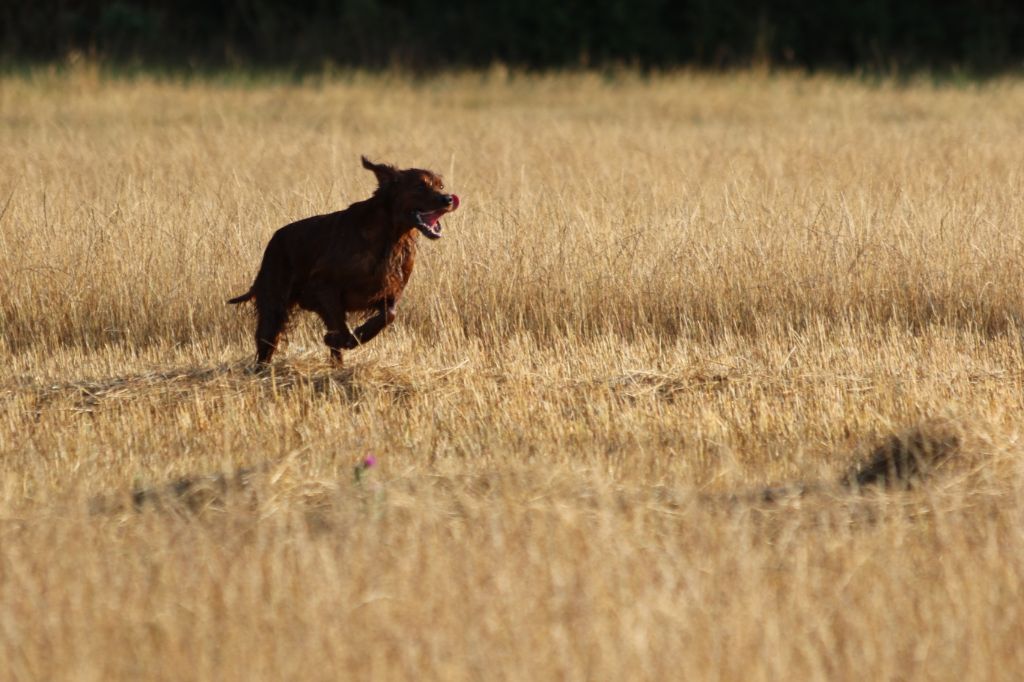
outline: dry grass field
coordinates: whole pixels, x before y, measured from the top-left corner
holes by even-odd
[[[0,631],[0,678],[14,680],[301,680],[368,679],[521,680],[1020,679],[1024,672],[1024,352],[1024,81],[1007,80],[956,88],[765,74],[640,76],[463,74],[418,81],[398,76],[341,75],[304,83],[111,79],[83,69],[0,78]],[[358,155],[438,170],[464,201],[439,242],[424,243],[396,324],[336,367],[329,365],[318,320],[301,317],[269,374],[251,374],[253,316],[223,302],[248,287],[269,234],[282,224],[364,198],[374,186]],[[921,425],[957,433],[956,455],[911,490],[846,490],[833,484],[872,444]],[[804,482],[821,488],[770,503],[758,499],[764,486]],[[352,467],[370,454],[378,461],[356,481]]]

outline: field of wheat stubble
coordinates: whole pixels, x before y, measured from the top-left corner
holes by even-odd
[[[755,73],[636,75],[467,73],[426,79],[356,74],[303,83],[110,79],[84,68],[0,79],[0,610],[0,659],[5,679],[811,679],[1018,679],[1024,671],[1024,494],[1021,465],[1024,83],[1010,78],[961,88]],[[270,371],[252,373],[252,315],[224,303],[249,285],[269,235],[285,223],[366,198],[374,185],[359,156],[438,171],[464,201],[438,242],[421,240],[417,266],[392,328],[333,367],[313,316],[298,315]],[[945,447],[942,464],[908,486],[842,486],[847,469],[891,437]]]

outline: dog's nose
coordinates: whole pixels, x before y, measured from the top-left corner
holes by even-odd
[[[446,204],[446,205],[451,206],[454,202],[455,200],[452,195],[449,194],[444,196],[444,200]]]

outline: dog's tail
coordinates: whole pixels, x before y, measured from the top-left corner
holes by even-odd
[[[227,301],[228,304],[240,304],[249,301],[255,297],[255,293],[253,288],[250,288],[250,290],[243,294],[239,296],[232,298]]]

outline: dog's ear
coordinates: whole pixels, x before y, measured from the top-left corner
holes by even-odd
[[[385,164],[376,164],[370,161],[364,156],[361,157],[363,167],[373,172],[376,176],[379,187],[384,187],[393,182],[398,178],[398,172],[393,166]]]

